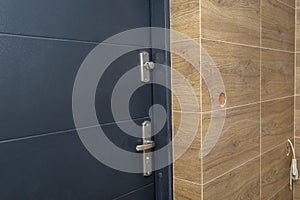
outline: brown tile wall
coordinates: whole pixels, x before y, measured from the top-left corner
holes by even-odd
[[[300,154],[300,0],[296,0],[296,10],[295,14],[296,22],[295,21],[296,27],[295,26],[296,31],[296,35],[295,44],[296,44],[295,51],[295,102],[295,130],[295,144],[296,152],[299,161],[300,158],[299,156]],[[300,200],[300,185],[299,181],[295,184],[294,189],[294,200]],[[298,160],[298,166],[300,163]]]
[[[287,138],[294,139],[294,119],[299,121],[299,126],[296,125],[296,143],[300,154],[300,99],[295,98],[295,85],[299,85],[296,92],[300,97],[300,70],[295,70],[296,61],[300,64],[300,59],[295,59],[295,55],[300,58],[300,45],[299,54],[295,54],[296,44],[300,43],[300,32],[295,36],[295,30],[300,30],[300,20],[295,20],[296,7],[300,4],[292,0],[243,0],[239,1],[223,0],[171,0],[171,29],[181,32],[189,36],[188,40],[172,36],[171,47],[181,47],[182,52],[189,47],[189,43],[193,41],[199,44],[202,48],[199,52],[195,51],[195,59],[199,59],[200,69],[193,67],[191,63],[177,55],[172,54],[172,68],[185,77],[185,81],[193,88],[194,95],[187,92],[186,83],[174,75],[172,79],[172,85],[179,93],[173,96],[173,129],[174,135],[181,133],[186,135],[191,132],[191,124],[199,123],[196,135],[186,152],[174,163],[174,194],[176,200],[235,200],[239,199],[260,200],[293,200],[293,194],[289,189],[289,169],[291,158],[285,155]],[[211,138],[207,132],[212,120],[221,123],[221,118],[214,115],[220,111],[221,107],[212,109],[211,101],[218,99],[219,90],[217,82],[212,82],[211,96],[205,81],[201,76],[200,70],[204,75],[211,75],[209,64],[213,64],[218,68],[224,83],[227,100],[225,121],[221,134]],[[217,138],[216,143],[207,155],[202,158],[202,154],[207,151],[207,146]],[[183,147],[186,141],[175,144],[174,149]],[[181,117],[185,117],[188,121],[180,126]],[[299,84],[293,80],[299,75]],[[207,62],[207,58],[212,59],[211,63]],[[298,195],[300,200],[300,182]],[[200,109],[195,109],[198,104]]]

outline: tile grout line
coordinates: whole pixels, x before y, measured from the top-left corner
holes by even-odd
[[[278,189],[278,191],[267,200],[270,200],[274,198],[272,197],[274,197],[282,191],[285,187],[289,187],[289,184],[287,184],[282,187],[283,188]]]
[[[257,104],[270,102],[279,100],[283,100],[289,98],[294,98],[294,95],[289,95],[291,96],[287,96],[271,99],[270,99],[262,101],[258,101],[250,103],[238,105],[236,106],[226,107],[226,110],[237,109],[235,108],[240,108],[248,106],[255,105]],[[201,113],[206,114],[213,112],[219,111],[223,109],[217,109],[215,110],[211,110],[200,112],[202,111],[189,111],[177,110],[173,110],[173,112],[180,113],[184,113],[197,114]],[[300,95],[299,96],[300,98]]]
[[[286,141],[284,141],[284,142],[277,145],[261,154],[261,155],[259,154],[250,159],[235,167],[234,167],[220,175],[219,175],[203,184],[203,185],[207,185],[207,184],[212,182],[219,178],[223,177],[223,176],[228,174],[241,167],[242,167],[247,164],[255,160],[256,159],[260,158],[261,156],[266,154],[285,144],[286,144]]]
[[[227,44],[235,45],[247,47],[256,48],[266,50],[278,51],[288,53],[294,53],[294,51],[290,51],[278,49],[266,47],[260,46],[250,45],[239,43],[234,42],[230,42],[222,40],[212,39],[206,38],[202,38],[202,40],[204,40],[214,42],[226,43]]]
[[[282,100],[290,98],[292,98],[295,96],[293,95],[289,95],[291,96],[287,96],[271,99],[269,100],[259,101],[251,103],[240,105],[229,107],[226,108],[226,110],[237,109],[235,108],[240,108],[244,107],[258,104],[263,103],[271,102],[273,101]],[[201,113],[209,113],[219,111],[223,109],[217,109],[215,110],[204,111]],[[184,112],[188,112],[192,113],[194,112],[192,111],[182,111]],[[195,112],[194,113],[198,113],[196,112]]]
[[[203,161],[202,157],[203,153],[202,151],[203,141],[203,131],[202,116],[203,118],[202,111],[203,107],[202,106],[202,0],[198,0],[199,4],[198,3],[199,13],[199,33],[200,39],[199,37],[200,49],[200,57],[199,55],[200,63],[200,72],[199,81],[200,87],[199,85],[200,95],[200,112],[201,110],[200,117],[200,141],[201,139],[200,146],[200,163],[201,177],[200,182],[201,180],[200,192],[201,190],[201,200],[204,200],[204,189],[203,184],[204,180],[203,169]]]
[[[235,167],[234,167],[220,175],[219,175],[214,178],[210,180],[205,183],[202,184],[205,185],[206,185],[226,175],[241,167],[242,167],[247,164],[255,160],[256,158],[257,160],[260,156],[259,153],[258,155],[250,159]]]
[[[174,179],[178,179],[178,180],[192,184],[200,186],[202,185],[196,182],[191,181],[177,177],[174,177]]]
[[[261,120],[262,116],[262,97],[261,92],[262,72],[262,37],[262,0],[260,0],[260,93],[260,101],[259,105],[260,109],[260,123],[259,127],[260,143],[260,149],[259,160],[260,165],[259,174],[260,179],[259,183],[260,193],[259,191],[260,200],[262,199],[262,176],[261,178],[262,170],[262,124]]]
[[[288,98],[294,97],[294,95],[288,95],[290,96],[285,96],[271,99],[265,100],[260,101],[263,103],[265,103],[278,100],[282,100]]]
[[[192,41],[203,40],[214,42],[218,42],[223,43],[234,45],[242,46],[246,47],[255,48],[273,51],[277,51],[287,53],[295,53],[295,51],[290,51],[279,49],[272,48],[260,46],[250,45],[234,42],[230,42],[223,40],[214,39],[204,38],[202,36],[198,38],[196,38],[184,39],[172,41],[173,44],[178,43]],[[298,52],[299,54],[300,52],[300,51]]]
[[[200,40],[200,37],[196,38],[191,37],[191,38],[184,39],[172,40],[171,43],[176,44],[177,43],[188,42],[192,40],[198,42],[196,41]]]
[[[175,178],[176,180],[175,173],[175,164],[174,157],[173,159],[175,149],[174,148],[174,143],[172,142],[172,178],[172,193],[173,199],[176,199],[175,193],[176,195],[175,188]],[[171,34],[170,37],[170,64],[171,68],[170,72],[171,80],[171,91],[173,91],[173,75],[172,71],[173,67],[172,58],[172,45],[174,44],[173,41]],[[174,130],[174,117],[173,113],[174,113],[173,95],[171,95],[171,105],[172,103],[171,110],[171,115],[172,129],[172,133],[171,137],[173,142]],[[171,1],[169,1],[169,10],[171,16],[172,5]],[[172,21],[171,23],[172,18],[170,15],[170,31],[172,31],[172,26],[171,28]]]
[[[263,155],[270,152],[274,150],[280,146],[287,143],[287,141],[285,141],[273,147],[266,150],[264,151],[266,152],[262,152],[262,156]],[[294,137],[291,137],[287,139],[291,139]]]
[[[296,37],[297,33],[297,9],[295,9],[294,18],[295,22],[294,23],[294,54],[294,142],[294,147],[296,152],[296,147],[295,143],[296,139],[296,122],[295,117],[296,119],[296,77],[297,79],[296,72],[297,68],[296,67],[297,61],[296,63],[297,55],[296,57],[297,47]],[[295,195],[295,190],[293,190],[293,200]],[[295,6],[296,8],[297,1],[298,0],[295,0]]]
[[[296,8],[296,4],[295,7],[291,6],[284,2],[280,0],[277,0],[278,2],[290,8],[295,10]]]

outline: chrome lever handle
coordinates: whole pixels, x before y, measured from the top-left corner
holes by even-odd
[[[155,142],[150,140],[151,141],[146,141],[145,144],[141,145],[137,145],[136,148],[137,151],[145,151],[153,149],[155,146]]]
[[[143,173],[145,177],[150,176],[151,176],[152,172],[152,150],[155,146],[155,142],[151,140],[151,122],[149,121],[144,121],[142,124],[142,131],[143,137],[142,135],[143,142],[141,145],[137,145],[136,148],[136,149],[138,152],[142,151],[143,153]]]

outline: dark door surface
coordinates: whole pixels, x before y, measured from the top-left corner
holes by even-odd
[[[126,173],[108,167],[97,160],[87,151],[77,134],[72,115],[72,94],[75,78],[80,66],[86,57],[100,42],[113,35],[128,29],[151,26],[152,22],[151,11],[152,6],[150,0],[50,0],[46,1],[36,0],[0,0],[0,123],[0,200],[105,200],[114,199],[143,200],[166,199],[164,195],[158,195],[156,172],[149,177],[145,177],[140,173]],[[116,123],[121,123],[125,126],[131,122],[126,117],[114,120],[110,107],[110,98],[114,86],[124,73],[139,64],[139,56],[140,50],[135,50],[122,56],[113,62],[100,80],[95,97],[95,106],[99,122],[107,135],[116,145],[126,150],[135,152],[135,146],[142,143],[142,139],[124,135]],[[149,109],[153,103],[153,85],[140,83],[141,87],[132,97],[130,103],[130,115],[134,122],[139,125],[149,118]],[[96,124],[87,122],[80,128],[93,129]],[[162,178],[158,184],[166,184],[167,178]],[[164,137],[163,142],[157,141],[158,146],[168,140]],[[128,46],[138,46],[138,43],[129,43]],[[119,44],[109,44],[105,44],[117,48]],[[131,81],[140,82],[140,76]],[[165,169],[160,172],[161,177]],[[158,101],[163,101],[161,96]],[[152,49],[146,49],[151,53]]]

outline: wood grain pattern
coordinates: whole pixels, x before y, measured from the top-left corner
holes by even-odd
[[[203,192],[204,196],[204,200],[235,200],[239,199],[246,200],[260,200],[260,164],[259,159],[255,159],[236,169],[204,185]]]
[[[202,3],[202,16],[202,34],[203,38],[239,43],[251,45],[259,46],[260,38],[260,1],[258,0],[237,1],[217,0],[203,0]]]
[[[195,53],[188,58],[194,62],[192,63],[188,62],[185,58],[179,56],[174,53],[171,56],[172,69],[173,71],[172,76],[173,100],[173,110],[178,111],[189,111],[200,112],[200,50],[195,48]],[[190,42],[194,41],[184,41],[182,42],[173,42],[171,48],[177,50],[175,51],[184,54],[187,50],[185,49],[190,48]],[[184,79],[180,79],[177,74],[175,74],[174,70],[178,72]],[[194,93],[189,92],[189,87]],[[192,64],[195,63],[196,67]],[[180,106],[179,101],[181,104]],[[198,106],[197,108],[196,103]],[[176,94],[173,93],[176,92]]]
[[[201,161],[200,157],[201,141],[201,128],[200,113],[191,113],[177,112],[173,112],[173,128],[174,136],[177,136],[178,133],[185,135],[181,139],[175,138],[176,142],[173,139],[174,155],[177,155],[175,151],[181,150],[186,147],[188,147],[187,151],[178,159],[174,163],[174,176],[178,178],[190,181],[201,184]],[[191,138],[191,132],[193,134],[192,125],[198,122],[198,129],[194,138]],[[184,118],[185,120],[180,121]]]
[[[293,200],[300,200],[300,186],[299,182],[296,182],[294,186],[295,189],[294,196]]]
[[[296,74],[296,94],[300,95],[300,53],[297,53],[296,56],[296,70],[295,68],[296,72],[295,72]],[[299,34],[296,35],[300,35],[300,31]]]
[[[222,134],[220,138],[216,138],[217,142],[213,149],[208,155],[203,158],[203,173],[204,183],[221,175],[257,156],[260,154],[260,122],[259,118],[260,114],[260,108],[259,104],[232,109],[227,110],[226,115],[225,123],[223,129]],[[211,120],[210,113],[203,115],[203,137],[205,137],[209,124]],[[218,118],[213,120],[219,120]],[[202,145],[205,147],[205,144]]]
[[[294,50],[295,26],[295,18],[294,9],[287,6],[276,0],[263,0],[262,3],[262,46],[265,47],[277,49],[285,50],[293,52]]]
[[[212,91],[216,94],[218,82],[213,81],[206,58],[211,58],[220,71],[225,85],[227,101],[227,113],[225,125],[221,136],[216,145],[208,155],[203,158],[203,200],[234,200],[238,199],[255,200],[260,200],[260,189],[262,189],[262,200],[292,200],[292,194],[288,188],[288,179],[290,158],[283,155],[284,144],[274,149],[272,148],[285,143],[286,139],[293,137],[294,102],[292,97],[279,100],[268,101],[275,98],[290,96],[294,95],[294,74],[296,73],[296,93],[300,95],[300,22],[298,18],[295,26],[294,0],[235,0],[231,1],[223,0],[201,0],[201,12],[202,24],[200,24],[198,0],[171,0],[171,28],[184,33],[193,38],[199,38],[201,29],[202,38],[201,43],[203,48],[202,55],[202,74],[211,79],[213,83]],[[201,200],[201,161],[199,157],[201,145],[200,128],[199,133],[183,156],[174,163],[174,185],[175,199],[181,200],[190,199]],[[219,95],[210,96],[204,78],[200,86],[200,74],[193,70],[188,62],[176,55],[172,55],[172,63],[174,68],[184,75],[193,88],[198,99],[202,98],[202,109],[203,113],[202,126],[203,138],[205,135],[210,121],[211,101],[218,101]],[[173,107],[174,111],[173,128],[175,135],[179,127],[180,117],[183,113],[190,121],[184,125],[184,132],[191,132],[191,124],[195,122],[195,118],[200,118],[199,113],[188,113],[184,111],[195,112],[192,103],[192,95],[182,93],[183,104],[188,108],[182,112],[177,99],[173,97]],[[300,96],[296,103],[296,135],[300,138]],[[260,122],[260,92],[263,101],[268,100],[262,103],[262,128],[261,139],[259,130]],[[185,86],[173,77],[173,86],[185,92]],[[252,159],[259,156],[260,150],[260,138],[262,146],[262,171],[260,171],[260,159]],[[300,199],[300,182],[296,184],[296,199]],[[261,49],[242,45],[260,46],[260,38],[262,41],[262,46],[273,50]],[[182,148],[190,138],[185,138],[176,148]],[[295,37],[298,52],[296,59],[294,53]],[[262,39],[260,35],[260,16],[262,20]],[[294,58],[298,64],[295,72],[294,66]],[[182,49],[187,48],[186,44],[182,43]],[[295,28],[299,31],[297,36],[295,36]],[[260,75],[260,60],[262,65]],[[236,109],[230,107],[242,106]],[[172,41],[179,40],[173,37]],[[300,7],[299,0],[296,5]],[[233,44],[228,43],[238,43],[243,45]],[[290,52],[277,51],[276,49]],[[262,182],[259,181],[262,174]],[[260,86],[260,76],[262,81]],[[298,145],[300,150],[300,141]],[[296,11],[300,14],[300,10]]]
[[[261,172],[261,179],[262,183],[261,187],[262,191],[262,199],[270,199],[274,194],[274,192],[277,192],[281,190],[283,186],[287,185],[289,182],[289,172],[290,168],[291,156],[287,157],[285,152],[286,148],[286,143],[284,142],[283,144],[268,152],[262,155]]]
[[[227,103],[226,107],[238,106],[256,102],[259,102],[260,98],[260,50],[257,48],[247,47],[238,45],[234,45],[220,42],[215,42],[204,40],[202,40],[202,45],[205,51],[202,51],[202,67],[201,72],[205,79],[211,82],[212,86],[210,87],[212,90],[214,95],[210,97],[210,94],[207,88],[205,81],[202,81],[202,110],[207,111],[211,110],[211,102],[218,102],[219,94],[218,87],[221,83],[214,81],[213,75],[215,74],[209,71],[212,66],[207,65],[208,59],[212,59],[215,65],[221,73],[226,91]]]
[[[174,195],[175,195],[174,199],[177,200],[200,200],[201,198],[201,186],[196,184],[175,178],[174,181],[174,188],[175,192]]]
[[[299,163],[300,157],[300,138],[298,137],[296,137],[295,140],[295,149],[298,162],[297,163],[299,167],[300,165],[300,161]],[[300,183],[298,180],[296,183],[295,181],[294,190],[294,200],[300,200]]]
[[[261,111],[262,119],[261,125],[262,127],[262,152],[265,152],[293,137],[294,133],[293,134],[294,114],[294,97],[284,98],[286,99],[275,100],[271,101],[262,103],[262,113]]]
[[[296,39],[296,50],[297,52],[300,51],[300,11],[298,8],[296,11],[296,37],[295,35]]]
[[[293,191],[290,191],[289,186],[289,184],[287,184],[272,197],[268,200],[293,200]]]
[[[300,96],[296,96],[295,103],[295,135],[296,137],[300,137]]]
[[[192,38],[199,38],[200,36],[200,22],[199,5],[199,1],[197,0],[171,0],[170,3],[170,24],[171,30],[177,31],[182,33]],[[175,37],[174,36],[173,38],[171,34],[171,41],[176,41],[179,39]]]
[[[293,7],[291,8],[295,8],[296,4],[296,0],[279,0],[282,2],[287,5]]]
[[[262,59],[261,80],[262,78],[261,86],[261,90],[262,100],[266,100],[288,96],[292,96],[294,93],[294,53],[288,53],[284,52],[269,50],[262,50]]]

